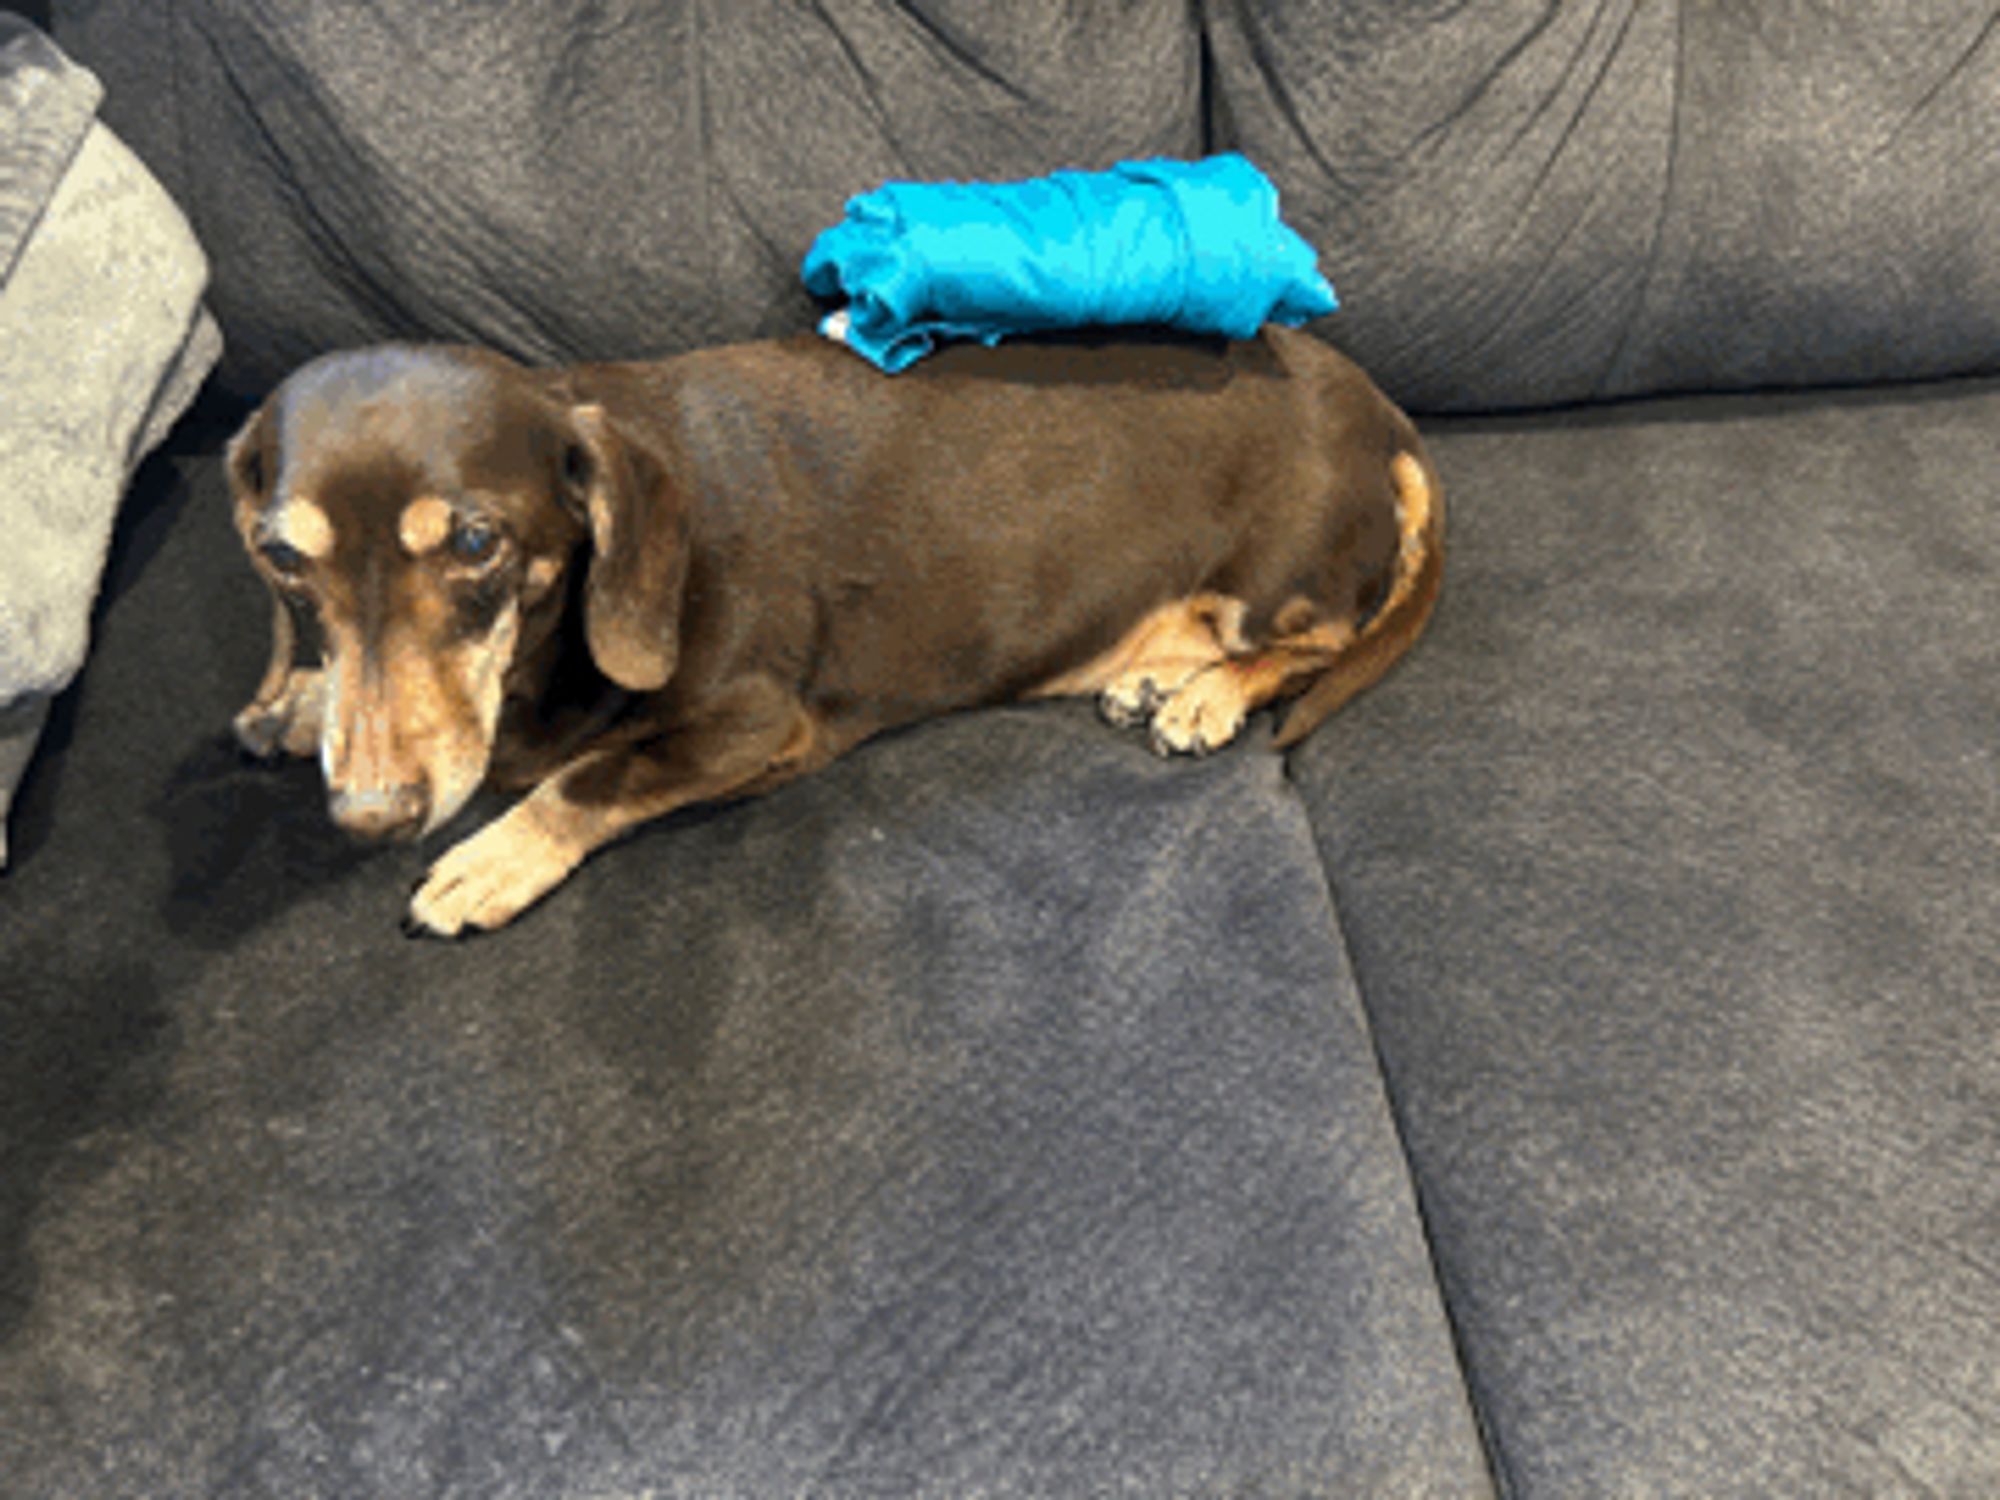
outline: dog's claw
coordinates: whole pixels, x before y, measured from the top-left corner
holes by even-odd
[[[1165,759],[1180,755],[1198,758],[1206,757],[1216,749],[1199,730],[1186,739],[1171,738],[1156,722],[1150,736],[1150,745],[1154,752]]]
[[[1097,699],[1100,715],[1112,726],[1123,729],[1134,727],[1149,720],[1165,700],[1165,696],[1151,677],[1145,677],[1134,683],[1116,683],[1104,690]]]

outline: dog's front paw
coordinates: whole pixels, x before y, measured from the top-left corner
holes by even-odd
[[[581,860],[583,852],[553,834],[533,801],[522,803],[448,851],[429,871],[412,898],[403,928],[411,936],[456,937],[473,930],[492,930],[504,925],[560,883]]]
[[[283,755],[303,757],[316,753],[321,734],[324,682],[321,668],[294,670],[275,699],[253,703],[235,716],[232,727],[239,746],[250,755],[262,760],[274,760]]]
[[[1159,706],[1150,723],[1153,748],[1162,755],[1183,754],[1204,755],[1223,747],[1236,737],[1246,721],[1249,706],[1236,675],[1225,664],[1196,676]]]

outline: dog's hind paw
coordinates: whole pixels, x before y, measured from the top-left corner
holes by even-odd
[[[1151,722],[1151,742],[1157,754],[1206,755],[1227,745],[1241,732],[1250,709],[1235,674],[1225,665],[1200,674],[1172,695],[1154,711]]]
[[[1119,679],[1108,686],[1099,694],[1097,702],[1100,715],[1108,723],[1117,728],[1130,728],[1147,722],[1165,698],[1151,677],[1134,676]]]

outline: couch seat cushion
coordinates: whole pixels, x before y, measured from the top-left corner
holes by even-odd
[[[1392,679],[1300,751],[1296,770],[1309,798],[1497,1467],[1524,1495],[2000,1494],[2000,758],[2000,387],[1973,385],[1863,394],[1689,401],[1434,429],[1454,521],[1446,594],[1434,631]]]

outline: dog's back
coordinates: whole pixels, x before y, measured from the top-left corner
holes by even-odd
[[[1355,365],[1317,339],[1275,328],[1253,342],[1068,337],[949,349],[897,377],[884,377],[842,349],[812,337],[700,352],[655,366],[584,367],[576,386],[671,455],[695,508],[696,570],[730,582],[693,601],[710,619],[685,635],[729,644],[766,631],[773,654],[797,656],[810,634],[807,692],[832,704],[871,703],[897,718],[1032,693],[1101,690],[1088,666],[1111,655],[1136,622],[1177,602],[1210,596],[1231,602],[1236,648],[1344,624],[1357,634],[1391,597],[1405,552],[1394,456],[1419,452],[1413,429]]]

